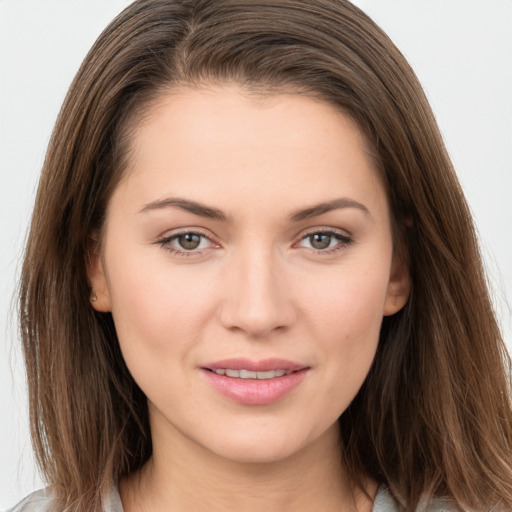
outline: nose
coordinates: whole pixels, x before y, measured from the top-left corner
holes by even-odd
[[[232,331],[241,331],[251,338],[264,338],[276,331],[281,331],[291,326],[296,318],[296,314],[290,290],[286,283],[286,278],[284,270],[279,264],[279,257],[267,251],[248,250],[245,254],[238,254],[226,270],[225,286],[223,295],[224,299],[220,311],[220,320],[224,327]]]

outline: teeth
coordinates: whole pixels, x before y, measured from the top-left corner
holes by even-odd
[[[257,378],[260,379],[267,379],[271,378],[284,376],[287,372],[284,370],[272,370],[274,371],[258,372],[257,371],[258,375]]]
[[[249,379],[247,378],[256,379],[257,377],[257,372],[245,370],[243,369],[239,371],[239,377],[243,379]]]
[[[262,371],[256,372],[243,369],[239,370],[229,369],[215,369],[214,372],[219,375],[224,375],[228,377],[246,379],[254,379],[263,380],[270,379],[283,376],[292,372],[284,370],[277,369],[279,370]]]

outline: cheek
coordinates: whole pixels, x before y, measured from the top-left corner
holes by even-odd
[[[382,321],[384,306],[387,292],[388,274],[379,269],[374,269],[367,271],[359,271],[347,268],[337,273],[332,273],[327,280],[315,279],[303,284],[307,291],[304,295],[303,303],[307,311],[307,315],[319,330],[323,332],[327,338],[333,337],[348,343],[358,343],[358,340],[372,334],[377,336]]]
[[[157,252],[156,257],[148,257],[156,252],[152,249],[131,253],[125,252],[122,257],[115,258],[116,264],[109,270],[109,287],[111,295],[112,312],[121,348],[128,364],[133,360],[138,365],[145,356],[154,358],[152,364],[159,360],[164,363],[181,359],[180,352],[193,343],[200,335],[202,327],[211,313],[214,300],[211,280],[201,278],[192,274],[186,266],[170,268],[166,258]]]
[[[308,309],[304,314],[309,319],[310,335],[322,348],[322,363],[327,370],[325,377],[328,391],[326,395],[326,401],[337,404],[344,410],[357,393],[367,375],[372,363],[377,349],[387,288],[387,273],[379,269],[365,272],[347,269],[347,272],[339,272],[336,278],[323,282],[317,279],[310,282],[307,301]]]

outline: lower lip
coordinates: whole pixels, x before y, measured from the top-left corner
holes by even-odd
[[[246,405],[267,405],[279,401],[287,395],[301,383],[305,377],[308,369],[306,368],[283,376],[264,380],[235,378],[219,375],[209,370],[203,369],[203,372],[214,389],[221,394],[234,401]]]

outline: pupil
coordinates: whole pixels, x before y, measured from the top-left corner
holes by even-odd
[[[199,246],[201,238],[199,235],[192,233],[188,233],[183,235],[179,236],[178,241],[180,245],[183,249],[190,250],[196,249]]]
[[[310,238],[310,242],[312,246],[316,249],[323,249],[327,248],[330,244],[331,240],[331,235],[326,234],[322,234],[316,233],[318,234],[311,235]]]

